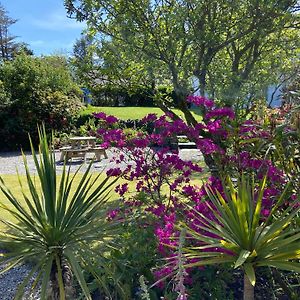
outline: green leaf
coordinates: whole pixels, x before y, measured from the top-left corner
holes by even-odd
[[[263,260],[256,265],[261,266],[269,266],[277,268],[288,271],[296,272],[300,273],[300,263],[298,262],[279,261],[267,260]]]
[[[256,280],[255,271],[252,264],[248,263],[244,264],[244,269],[245,273],[247,276],[250,282],[253,286],[255,286]]]
[[[252,251],[247,250],[244,250],[240,251],[240,254],[237,260],[236,260],[234,268],[237,268],[243,264],[244,264],[248,257],[250,256],[251,252]]]
[[[52,256],[50,256],[47,260],[46,264],[45,264],[42,281],[41,288],[41,299],[46,299],[47,289],[49,285],[50,279],[51,270],[54,260]]]

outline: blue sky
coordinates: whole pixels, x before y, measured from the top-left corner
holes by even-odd
[[[80,37],[80,33],[84,29],[85,25],[74,20],[67,18],[65,9],[63,5],[63,0],[0,0],[0,2],[8,12],[8,15],[13,18],[18,19],[17,23],[11,26],[10,31],[12,35],[18,36],[18,40],[27,43],[34,52],[35,55],[62,54],[70,54],[75,40]]]

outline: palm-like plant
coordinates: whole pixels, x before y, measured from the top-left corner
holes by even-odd
[[[239,180],[236,189],[230,179],[226,180],[225,197],[208,187],[207,192],[211,201],[210,209],[218,221],[213,221],[200,212],[195,212],[196,217],[200,220],[199,231],[192,230],[185,224],[181,224],[180,228],[186,228],[187,234],[191,236],[198,242],[199,246],[186,247],[184,250],[187,258],[197,258],[200,260],[185,267],[201,266],[213,264],[228,263],[233,263],[235,268],[241,267],[244,272],[244,300],[254,300],[255,271],[257,267],[267,266],[296,272],[300,272],[300,229],[294,221],[299,217],[299,212],[300,208],[299,203],[292,203],[287,209],[280,211],[280,208],[285,199],[284,191],[277,203],[271,211],[268,218],[262,218],[261,214],[263,194],[266,182],[265,178],[262,182],[257,192],[249,181],[243,177]]]
[[[93,245],[108,245],[114,234],[114,229],[106,220],[105,204],[108,200],[109,190],[114,181],[109,181],[108,177],[99,184],[99,175],[93,176],[90,172],[91,164],[83,174],[76,188],[72,188],[75,184],[74,180],[78,172],[71,175],[65,164],[64,165],[60,180],[58,179],[54,153],[51,152],[44,130],[39,130],[40,143],[38,155],[31,146],[36,169],[39,188],[35,183],[35,179],[30,174],[25,155],[24,160],[29,195],[27,195],[19,177],[19,181],[22,189],[23,202],[16,198],[6,186],[2,178],[0,180],[0,188],[11,206],[0,203],[0,207],[11,214],[16,221],[1,220],[7,226],[6,230],[1,232],[1,243],[6,247],[13,250],[5,253],[1,260],[6,266],[1,272],[7,271],[18,264],[30,260],[34,262],[33,267],[31,271],[20,286],[16,294],[16,299],[20,299],[28,282],[33,279],[33,288],[39,281],[41,284],[41,299],[48,297],[50,289],[52,298],[65,299],[70,283],[70,275],[74,275],[87,299],[91,299],[88,287],[83,275],[83,266],[92,272],[93,255],[97,255],[97,261],[101,256],[101,252],[93,253]],[[93,272],[95,276],[97,280],[97,272]]]

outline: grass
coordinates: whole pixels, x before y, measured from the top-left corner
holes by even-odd
[[[0,175],[4,181],[6,185],[11,191],[14,196],[19,200],[21,204],[24,204],[24,199],[22,195],[22,191],[19,183],[18,176],[13,174],[8,174],[10,175],[4,174],[6,175]],[[191,176],[191,183],[194,184],[201,185],[203,180],[207,178],[208,174],[208,170],[203,162],[199,163],[203,169],[203,174],[196,174]],[[29,196],[29,190],[27,185],[26,176],[24,175],[20,175],[20,180],[24,188],[24,192]],[[136,181],[129,182],[124,180],[120,180],[114,185],[127,182],[129,185],[129,191],[134,193]],[[9,221],[15,221],[11,215],[6,211],[1,211],[1,219]],[[12,205],[6,199],[1,190],[0,193],[0,202],[12,208]],[[115,192],[114,187],[111,190],[110,198],[112,201],[119,198],[119,195]],[[73,192],[76,188],[80,180],[80,174],[78,174],[74,181],[73,188]],[[104,179],[106,175],[102,174],[99,180],[99,183]],[[3,230],[4,226],[0,221],[0,230]],[[36,183],[38,186],[38,177]],[[58,174],[58,181],[60,177]]]
[[[158,115],[159,116],[163,115],[163,111],[159,108],[155,107],[104,107],[88,106],[81,112],[81,116],[91,115],[92,113],[99,112],[103,112],[109,115],[113,115],[118,118],[123,120],[134,119],[141,119],[145,116],[150,113],[154,113]],[[201,122],[200,110],[197,108],[193,109],[191,109],[192,113],[197,120]],[[183,118],[184,117],[183,113],[179,110],[177,109],[173,109],[174,112],[178,115]]]
[[[19,176],[10,174],[8,175],[0,175],[3,179],[6,185],[11,191],[14,196],[18,199],[21,204],[26,204],[22,195],[22,191],[19,182],[18,177]],[[20,175],[20,179],[22,184],[24,188],[25,195],[29,195],[29,190],[27,185],[26,176],[24,175]],[[0,218],[9,221],[15,221],[12,216],[12,215],[5,211],[1,211],[1,216]],[[2,192],[1,190],[0,192],[0,201],[4,204],[11,208],[13,207],[5,197]],[[77,187],[80,180],[80,174],[78,174],[75,179],[74,182],[72,190],[73,190],[73,193]],[[114,190],[114,186],[111,191],[110,199],[114,200],[120,197],[119,196]],[[134,182],[130,182],[128,187],[133,189],[135,184]],[[99,180],[99,183],[104,179],[106,175],[102,174]],[[0,221],[0,230],[4,228],[4,226]],[[122,183],[122,179],[115,184],[115,186],[121,183]],[[38,181],[38,177],[36,182],[37,186],[39,186]],[[58,174],[58,179],[59,181],[60,177]],[[92,189],[90,192],[94,191]]]

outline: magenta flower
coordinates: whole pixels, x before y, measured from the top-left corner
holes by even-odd
[[[205,97],[200,96],[196,96],[192,95],[187,97],[187,102],[193,103],[194,104],[198,106],[204,106],[206,108],[212,108],[214,105],[214,101]]]
[[[103,112],[99,112],[97,113],[93,113],[93,116],[96,118],[105,120],[104,119],[106,118],[106,114]]]
[[[106,176],[116,177],[121,175],[122,173],[121,169],[119,168],[114,168],[107,170],[106,174],[108,175]]]
[[[124,183],[126,184],[118,185],[115,189],[115,191],[121,196],[123,196],[128,190],[128,183]]]
[[[104,121],[109,125],[111,125],[117,122],[118,121],[118,117],[117,119],[116,117],[111,115],[107,115],[103,112],[98,112],[100,113],[93,113],[93,116],[98,119],[102,119]]]
[[[205,116],[206,119],[217,118],[228,117],[229,119],[233,119],[235,118],[235,114],[233,110],[232,109],[228,107],[223,107],[225,108],[216,108],[208,112]]]
[[[211,139],[207,139],[207,138],[205,139],[199,139],[197,142],[197,146],[201,151],[201,152],[205,154],[209,154],[216,153],[220,151],[220,149]]]
[[[120,211],[119,209],[115,209],[110,211],[109,211],[107,215],[107,219],[110,221],[116,218],[120,212]]]
[[[151,113],[147,115],[140,121],[143,123],[148,123],[153,122],[157,120],[157,115],[155,113]]]
[[[118,118],[114,117],[116,116],[109,115],[111,116],[107,116],[105,120],[109,125],[110,123],[110,125],[115,123],[118,122]]]

